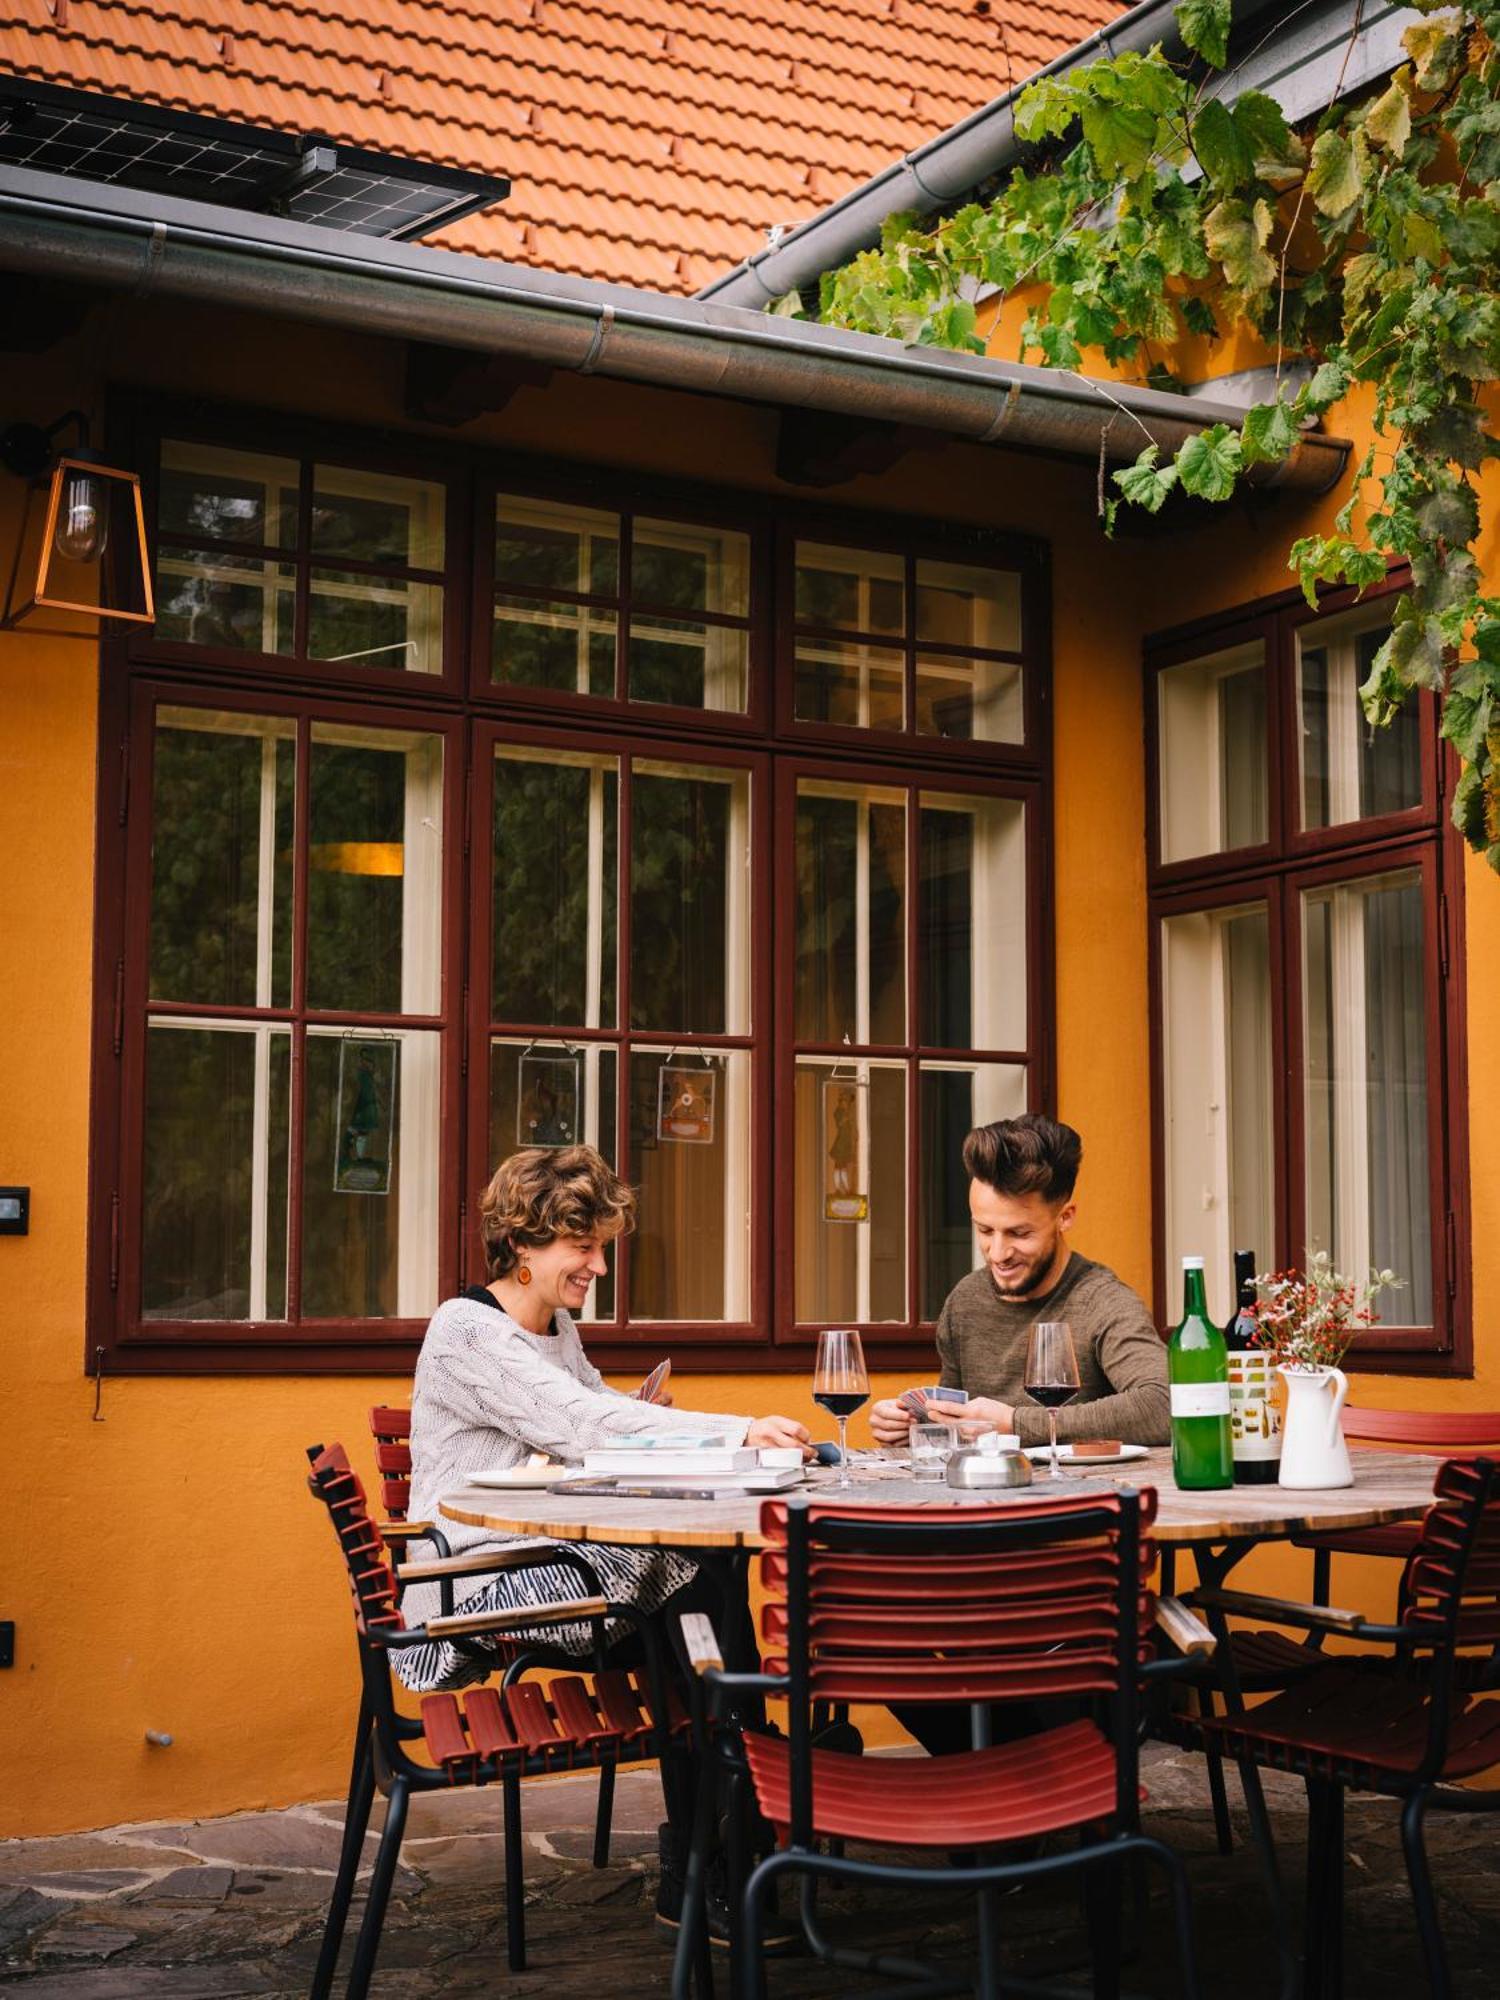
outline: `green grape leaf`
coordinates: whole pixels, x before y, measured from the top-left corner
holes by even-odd
[[[1287,457],[1298,441],[1298,424],[1291,406],[1280,400],[1273,403],[1254,406],[1245,413],[1241,433],[1243,460],[1247,466],[1260,462],[1280,462]]]
[[[1204,240],[1210,255],[1220,263],[1229,286],[1248,297],[1267,289],[1276,277],[1276,263],[1264,247],[1271,225],[1271,213],[1267,203],[1258,202],[1252,207],[1242,199],[1233,196],[1218,203],[1204,218]]]
[[[1255,151],[1232,112],[1220,99],[1209,99],[1202,107],[1192,124],[1192,146],[1207,178],[1216,190],[1229,194],[1246,185],[1255,177]]]
[[[1455,12],[1446,11],[1406,28],[1401,38],[1403,46],[1413,62],[1415,84],[1421,91],[1435,93],[1447,90],[1453,81],[1463,53],[1461,17]]]
[[[1320,213],[1331,219],[1347,214],[1360,197],[1361,181],[1357,162],[1351,141],[1339,130],[1326,130],[1318,135],[1313,144],[1307,182],[1308,192]]]
[[[1151,514],[1157,513],[1179,478],[1175,466],[1158,467],[1159,448],[1153,444],[1145,448],[1133,464],[1114,473],[1113,478],[1125,500],[1144,507]]]
[[[1371,140],[1380,145],[1398,160],[1403,156],[1411,134],[1411,105],[1398,73],[1386,90],[1370,107],[1365,117],[1364,128]]]
[[[1174,16],[1184,43],[1213,67],[1221,70],[1226,64],[1232,17],[1232,0],[1184,0],[1174,10]]]
[[[1183,490],[1195,496],[1214,501],[1226,500],[1234,489],[1243,458],[1240,437],[1225,424],[1218,424],[1190,438],[1180,447],[1175,460]]]
[[[1127,103],[1084,99],[1080,112],[1084,137],[1102,174],[1134,180],[1141,176],[1155,151],[1158,129],[1158,115],[1147,109]]]
[[[1206,299],[1197,295],[1190,295],[1181,301],[1181,310],[1183,321],[1190,332],[1212,338],[1218,333],[1218,323],[1212,307]]]

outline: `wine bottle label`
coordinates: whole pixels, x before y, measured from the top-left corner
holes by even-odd
[[[1281,1449],[1281,1414],[1274,1398],[1269,1356],[1255,1352],[1231,1352],[1228,1365],[1232,1450],[1236,1462],[1279,1460]]]
[[[1172,1383],[1170,1387],[1170,1413],[1172,1418],[1215,1417],[1227,1415],[1231,1412],[1228,1382]]]

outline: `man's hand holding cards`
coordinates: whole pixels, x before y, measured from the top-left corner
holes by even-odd
[[[959,1388],[932,1386],[925,1388],[909,1388],[897,1399],[901,1407],[907,1411],[913,1421],[922,1422],[933,1420],[928,1405],[961,1406],[969,1400],[967,1392]]]

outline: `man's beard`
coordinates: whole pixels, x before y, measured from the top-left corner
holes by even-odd
[[[1057,1255],[1058,1244],[1056,1238],[1046,1251],[1035,1258],[1016,1276],[1004,1281],[991,1269],[990,1274],[996,1289],[1002,1298],[1020,1300],[1030,1296],[1036,1289],[1039,1281],[1046,1275]]]

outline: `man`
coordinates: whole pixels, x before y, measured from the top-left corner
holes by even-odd
[[[990,1429],[1019,1433],[1023,1446],[1048,1442],[1047,1412],[1024,1392],[1024,1375],[1030,1327],[1037,1321],[1065,1321],[1071,1326],[1080,1374],[1080,1393],[1057,1413],[1058,1439],[1117,1438],[1123,1442],[1158,1445],[1170,1441],[1166,1348],[1143,1301],[1106,1267],[1070,1250],[1067,1239],[1076,1217],[1074,1191],[1083,1150],[1078,1132],[1037,1113],[974,1128],[964,1141],[963,1160],[970,1178],[969,1204],[984,1264],[953,1287],[935,1328],[941,1384],[969,1392],[957,1427],[966,1439]],[[875,1403],[870,1426],[880,1444],[905,1445],[911,1418],[896,1400]],[[928,1404],[931,1418],[952,1422],[956,1406]]]

